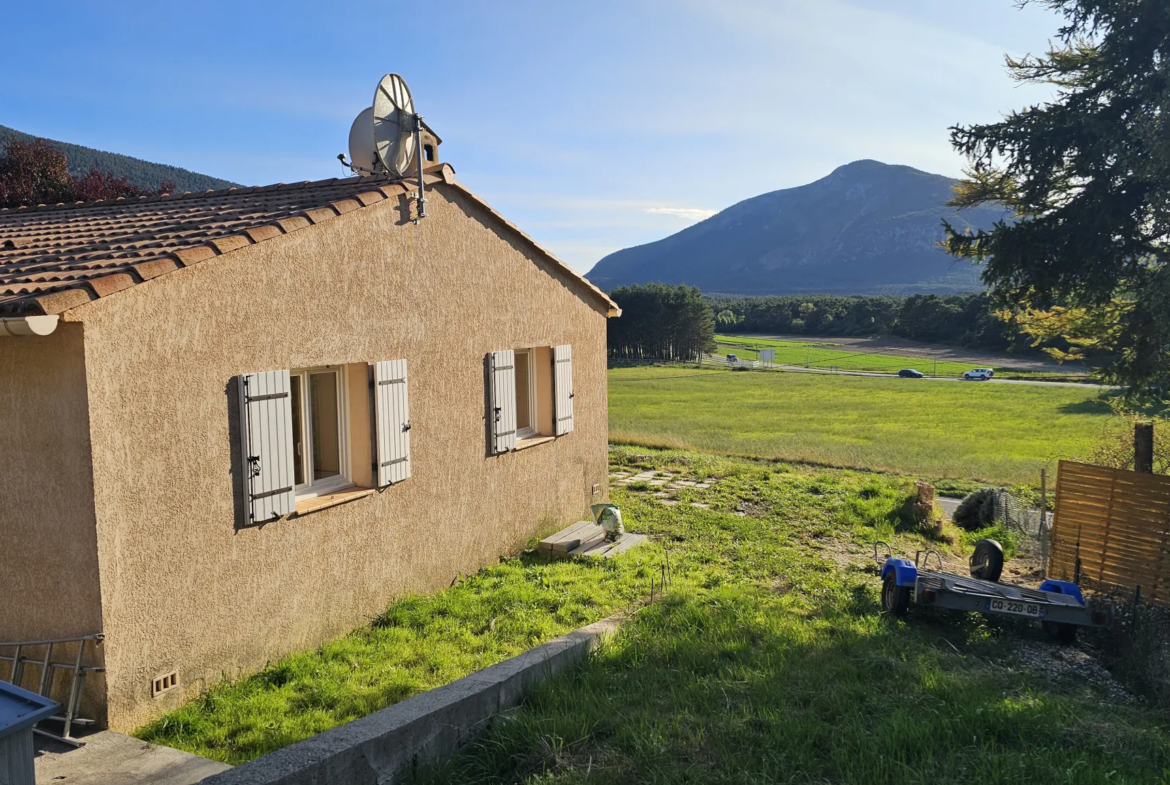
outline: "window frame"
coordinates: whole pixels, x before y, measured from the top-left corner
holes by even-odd
[[[514,350],[514,364],[518,365],[521,360],[521,354],[525,359],[527,370],[527,384],[528,426],[522,429],[517,427],[516,435],[517,441],[541,437],[538,419],[535,358],[536,352],[536,347]],[[517,422],[519,422],[519,414],[520,398],[517,394]],[[517,384],[517,392],[519,392],[519,384]]]
[[[349,442],[349,407],[348,374],[344,365],[328,365],[290,370],[290,388],[296,378],[301,388],[300,439],[305,448],[300,460],[305,483],[294,485],[295,502],[316,498],[354,487],[351,452]],[[312,480],[312,465],[313,445],[311,421],[311,387],[308,380],[311,375],[329,373],[336,379],[339,474],[317,482]],[[298,434],[294,434],[294,461],[299,460],[295,454],[295,446]]]

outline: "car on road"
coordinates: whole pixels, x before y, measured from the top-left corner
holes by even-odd
[[[925,374],[914,369],[903,369],[898,372],[898,377],[903,378],[923,378]]]
[[[994,375],[993,369],[987,368],[976,368],[964,373],[962,378],[965,380],[985,381],[991,379]]]
[[[738,362],[740,360],[736,354],[728,354],[726,357],[728,363]]]

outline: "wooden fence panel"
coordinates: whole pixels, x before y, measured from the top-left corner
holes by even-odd
[[[1098,587],[1129,591],[1140,585],[1143,598],[1170,606],[1170,477],[1122,470],[1062,460],[1059,465],[1048,574],[1055,578],[1072,579],[1079,574]]]

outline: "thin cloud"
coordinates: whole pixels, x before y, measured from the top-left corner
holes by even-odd
[[[644,209],[646,213],[666,215],[677,217],[693,222],[698,222],[714,215],[719,211],[702,208],[669,207],[652,207]]]

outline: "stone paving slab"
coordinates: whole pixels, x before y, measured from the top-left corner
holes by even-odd
[[[39,754],[34,762],[37,785],[181,785],[193,785],[208,777],[230,769],[229,765],[164,746],[154,745],[113,731],[98,731],[84,737],[85,746],[74,748],[36,736]]]

